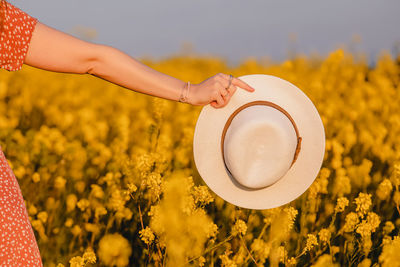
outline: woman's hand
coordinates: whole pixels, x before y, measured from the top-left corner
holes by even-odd
[[[188,103],[194,105],[205,105],[211,102],[211,106],[215,108],[221,108],[225,106],[229,101],[232,96],[235,92],[237,88],[236,86],[240,87],[250,92],[254,92],[256,90],[243,81],[237,78],[233,77],[230,87],[226,89],[229,83],[229,75],[223,73],[219,73],[211,77],[198,84],[191,84],[189,93],[188,98]]]

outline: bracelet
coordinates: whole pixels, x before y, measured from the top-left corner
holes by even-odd
[[[181,91],[180,99],[179,97],[179,102],[183,102],[183,103],[187,102],[187,100],[190,88],[190,81],[188,81],[186,85],[186,82]],[[185,88],[187,88],[185,96],[183,96],[183,92]]]

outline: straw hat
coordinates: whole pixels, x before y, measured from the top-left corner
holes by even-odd
[[[289,82],[274,76],[262,74],[255,74],[238,77],[256,90],[251,92],[238,88],[226,106],[219,109],[207,105],[202,108],[196,124],[193,143],[194,160],[199,173],[202,178],[212,191],[225,200],[240,207],[252,209],[268,209],[283,205],[299,197],[311,185],[318,174],[323,161],[325,150],[325,133],[322,121],[316,108],[308,97],[298,88]]]

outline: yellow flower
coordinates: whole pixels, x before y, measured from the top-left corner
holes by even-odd
[[[375,214],[377,213],[372,212],[368,212],[367,219],[368,224],[372,225],[371,226],[372,232],[374,232],[376,228],[378,228],[380,224],[381,221],[379,215]]]
[[[153,160],[153,156],[152,156],[149,154],[142,154],[138,156],[136,160],[136,168],[137,168],[139,172],[149,172],[154,162]]]
[[[305,246],[304,251],[310,251],[313,247],[318,245],[318,242],[316,236],[312,234],[307,234],[306,247]]]
[[[48,222],[47,221],[48,215],[46,211],[42,211],[37,214],[37,218],[43,222],[44,223]]]
[[[297,209],[296,209],[293,207],[285,207],[283,211],[285,212],[287,219],[287,225],[285,229],[286,232],[288,232],[293,228],[294,222],[298,213]]]
[[[85,223],[84,226],[86,231],[93,233],[94,236],[98,235],[100,233],[100,229],[98,225],[91,223]]]
[[[145,243],[150,245],[154,239],[155,237],[151,228],[147,227],[139,231],[140,236],[141,238]]]
[[[386,221],[384,226],[383,229],[383,233],[386,234],[390,234],[395,228],[394,224],[390,221]]]
[[[37,207],[36,209],[35,205],[31,204],[29,207],[28,211],[29,215],[35,215],[37,212]]]
[[[43,241],[47,241],[48,239],[47,235],[45,233],[45,229],[43,225],[42,221],[38,220],[33,220],[31,223],[33,228],[38,232],[40,237]]]
[[[332,246],[331,248],[331,252],[333,256],[337,254],[338,252],[339,254],[340,248],[337,246]]]
[[[215,200],[214,199],[211,195],[207,187],[202,185],[200,186],[195,186],[192,193],[195,201],[195,203],[200,203],[201,205],[205,205],[210,203]]]
[[[32,176],[32,179],[34,183],[38,183],[40,181],[40,177],[39,173],[35,172]]]
[[[376,195],[377,195],[379,199],[383,200],[387,199],[390,195],[392,191],[393,187],[392,184],[389,179],[384,179],[379,185],[376,191]]]
[[[100,216],[105,215],[107,214],[107,210],[102,206],[98,206],[100,207],[96,207],[95,210],[95,218],[99,218]]]
[[[359,222],[359,218],[357,214],[353,212],[350,212],[350,213],[346,215],[345,220],[345,225],[343,227],[344,232],[352,232],[355,228],[355,227]]]
[[[96,198],[102,199],[104,196],[104,192],[100,186],[95,184],[92,184],[91,187],[91,196],[95,197]]]
[[[55,179],[54,183],[54,187],[59,190],[63,190],[65,188],[66,180],[67,179],[65,179],[61,176],[57,176]]]
[[[89,207],[90,203],[87,199],[83,198],[81,199],[77,202],[77,207],[82,211],[83,211],[87,208]]]
[[[392,238],[389,236],[385,235],[382,239],[382,245],[384,245],[388,244],[392,242]]]
[[[371,260],[367,258],[366,258],[357,266],[360,267],[370,267],[371,265]]]
[[[345,197],[341,197],[337,199],[337,203],[335,209],[335,211],[336,213],[343,212],[346,207],[348,206],[349,202],[347,198]]]
[[[69,194],[67,197],[66,201],[67,211],[68,212],[69,212],[75,209],[75,208],[77,201],[77,196],[74,194]]]
[[[127,186],[129,194],[130,193],[136,192],[137,191],[137,187],[136,185],[132,183],[128,183]]]
[[[335,180],[334,181],[333,193],[336,195],[342,196],[351,192],[351,185],[350,178],[347,176],[344,168],[339,168],[337,171],[337,176]]]
[[[83,193],[84,189],[85,189],[86,185],[84,181],[77,181],[74,186],[76,190],[80,193]]]
[[[67,218],[67,219],[64,224],[65,226],[69,228],[70,227],[73,225],[73,219],[71,218]]]
[[[255,239],[251,245],[251,249],[256,253],[257,257],[261,259],[261,262],[265,262],[265,259],[269,257],[271,246],[261,239]]]
[[[193,186],[192,181],[182,174],[178,173],[166,181],[163,197],[157,207],[151,208],[151,220],[149,225],[160,240],[160,243],[164,243],[169,250],[169,258],[172,265],[179,264],[188,259],[203,254],[206,243],[212,229],[211,224],[212,220],[207,214],[205,210],[201,208],[192,209],[194,201],[190,193]]]
[[[87,249],[83,255],[83,258],[85,262],[88,262],[93,264],[96,263],[96,256],[92,248],[87,248]]]
[[[357,211],[359,216],[362,216],[367,213],[372,204],[371,197],[372,196],[371,194],[367,194],[360,192],[358,196],[355,200],[356,206],[357,204],[356,211]]]
[[[71,258],[69,262],[70,263],[70,267],[84,267],[85,265],[84,260],[81,256],[77,256],[72,258]]]
[[[126,201],[121,191],[122,190],[116,189],[111,193],[111,197],[108,204],[108,207],[115,211],[122,210],[124,207]]]
[[[150,191],[153,198],[155,199],[159,197],[162,192],[163,187],[162,178],[160,174],[161,173],[154,172],[152,172],[148,174],[145,179],[146,184]]]
[[[365,236],[363,236],[362,239],[362,248],[364,255],[368,255],[371,249],[372,245],[371,236],[369,235]]]
[[[331,232],[327,229],[321,229],[319,233],[318,234],[319,238],[322,243],[328,243],[330,239],[331,235]]]
[[[219,256],[219,259],[221,259],[221,263],[222,265],[220,266],[227,267],[237,267],[237,265],[233,260],[229,258],[229,255],[233,252],[231,251],[225,251],[225,253]]]
[[[54,197],[48,197],[45,204],[46,209],[49,211],[55,208],[56,206],[56,202]]]
[[[129,263],[129,258],[131,254],[132,250],[127,240],[121,235],[117,233],[112,234],[108,234],[102,237],[99,243],[99,250],[98,252],[99,258],[104,264],[109,265],[115,265],[118,267],[127,266]]]
[[[288,259],[288,264],[291,265],[296,266],[297,265],[297,261],[296,258],[292,257]]]
[[[130,220],[133,214],[131,210],[130,209],[126,207],[123,207],[115,213],[115,218],[116,216],[117,220],[121,220],[123,219]]]
[[[75,226],[71,229],[72,234],[75,236],[80,235],[82,232],[81,228],[77,225],[73,225]]]
[[[394,186],[400,186],[400,162],[394,164],[394,169],[390,178],[392,183],[393,183]]]
[[[26,173],[26,171],[24,167],[25,166],[19,166],[17,169],[13,170],[14,173],[17,179],[21,179]]]
[[[201,258],[200,256],[198,260],[199,262],[199,267],[203,267],[206,261],[204,257],[202,255]]]
[[[382,251],[381,255],[379,257],[379,261],[382,265],[382,267],[389,267],[398,266],[398,265],[400,261],[400,252],[399,254],[400,248],[400,238],[397,238],[392,241],[384,245]]]
[[[208,225],[207,238],[212,238],[216,237],[216,236],[218,232],[218,227],[215,223],[211,222]]]
[[[232,232],[231,232],[233,236],[239,235],[245,235],[247,230],[247,226],[245,222],[242,220],[238,219],[235,223],[235,224],[232,229]]]

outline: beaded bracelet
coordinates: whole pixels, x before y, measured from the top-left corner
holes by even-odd
[[[188,81],[186,85],[186,82],[181,91],[180,99],[179,97],[179,102],[187,103],[185,102],[187,102],[187,98],[189,93],[190,87],[190,81]],[[185,96],[183,96],[183,92],[185,88],[187,88]]]

